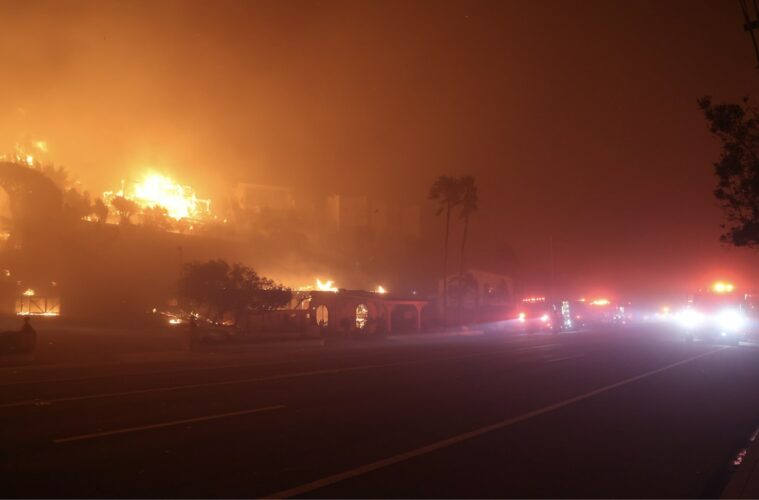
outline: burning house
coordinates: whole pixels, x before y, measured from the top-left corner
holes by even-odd
[[[191,186],[178,184],[168,177],[158,173],[150,172],[139,181],[126,182],[122,181],[120,191],[107,191],[103,193],[103,200],[107,205],[111,205],[115,199],[121,197],[136,203],[140,208],[145,209],[160,207],[166,210],[168,217],[177,220],[185,219],[196,220],[208,219],[211,214],[211,200],[199,198]]]
[[[26,288],[16,300],[15,307],[15,314],[19,316],[47,316],[52,317],[59,316],[61,312],[60,305],[60,298],[54,290],[48,290],[41,295],[36,289]]]

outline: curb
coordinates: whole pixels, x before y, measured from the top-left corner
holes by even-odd
[[[752,435],[746,448],[740,451],[733,462],[733,466],[737,467],[721,496],[724,499],[732,498],[747,499],[759,498],[759,428],[757,428]]]

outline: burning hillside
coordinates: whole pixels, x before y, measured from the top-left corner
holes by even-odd
[[[109,191],[103,192],[103,200],[108,204],[112,204],[113,200],[119,197],[132,201],[144,210],[156,207],[160,207],[166,210],[168,216],[176,220],[186,219],[201,220],[210,217],[210,200],[198,198],[192,187],[177,183],[167,176],[153,172],[149,172],[139,181],[128,184],[122,180],[122,188],[118,192]]]

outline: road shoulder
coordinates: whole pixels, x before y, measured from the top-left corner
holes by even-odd
[[[759,498],[759,428],[757,428],[751,437],[749,445],[737,455],[734,464],[737,468],[720,498],[729,498],[752,499]]]

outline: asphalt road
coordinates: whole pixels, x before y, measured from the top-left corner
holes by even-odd
[[[666,331],[629,330],[521,337],[499,335],[423,340],[399,340],[306,350],[281,350],[261,356],[201,359],[140,365],[139,369],[99,366],[16,373],[0,381],[0,491],[3,497],[551,497],[718,497],[731,471],[731,461],[759,424],[759,347],[727,347],[679,341]]]

